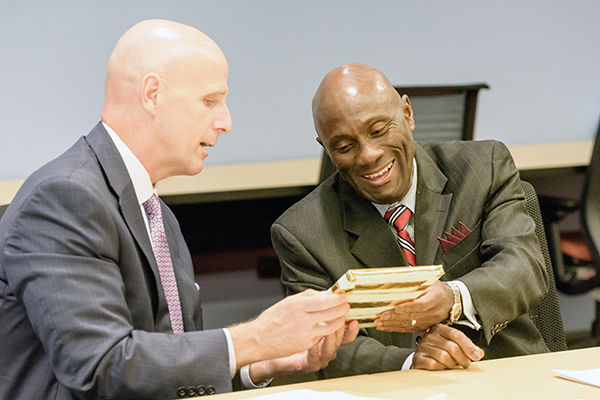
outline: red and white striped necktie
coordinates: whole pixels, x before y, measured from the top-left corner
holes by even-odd
[[[391,225],[394,227],[397,233],[397,239],[405,255],[407,261],[410,266],[414,266],[416,264],[416,260],[414,244],[406,228],[411,217],[412,213],[405,205],[401,205],[394,208],[388,209],[384,215],[384,219]]]

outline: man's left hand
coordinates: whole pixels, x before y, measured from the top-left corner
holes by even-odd
[[[378,330],[390,332],[418,332],[423,331],[438,323],[445,320],[449,317],[449,313],[454,301],[452,291],[448,285],[439,281],[437,281],[417,299],[402,303],[396,306],[395,309],[384,311],[375,322]]]
[[[473,361],[479,361],[484,355],[484,351],[473,343],[464,333],[452,327],[442,324],[437,324],[430,329],[423,337],[418,345],[414,354],[412,368],[431,370],[453,369],[462,368],[468,368]]]

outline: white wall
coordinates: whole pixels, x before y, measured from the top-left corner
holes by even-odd
[[[510,144],[593,138],[600,112],[600,4],[597,0],[551,1],[503,1],[307,0],[188,0],[18,1],[0,0],[0,73],[3,91],[0,97],[0,179],[22,178],[69,146],[76,138],[87,133],[98,120],[103,100],[103,84],[106,61],[118,37],[133,23],[146,18],[168,18],[191,24],[209,34],[223,49],[230,62],[230,106],[235,127],[211,153],[206,163],[215,164],[314,157],[321,153],[314,139],[309,102],[322,76],[333,67],[348,62],[365,62],[382,70],[394,84],[446,84],[485,81],[492,89],[481,93],[476,126],[476,139],[495,138]]]

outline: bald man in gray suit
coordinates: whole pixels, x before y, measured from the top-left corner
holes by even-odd
[[[547,347],[527,312],[547,294],[548,280],[532,220],[527,213],[518,173],[506,147],[495,141],[474,142],[414,143],[412,135],[415,126],[410,101],[406,95],[400,96],[381,72],[369,66],[355,64],[338,67],[326,75],[314,96],[313,113],[317,138],[338,171],[282,215],[272,226],[272,242],[282,265],[282,281],[290,294],[307,289],[326,289],[349,269],[408,265],[406,253],[400,244],[400,234],[382,218],[390,206],[403,205],[410,211],[407,226],[416,265],[443,264],[445,275],[424,296],[382,313],[374,328],[363,329],[355,342],[340,347],[337,358],[318,374],[321,378],[410,368],[435,369],[468,367],[470,362],[482,359],[545,352]],[[415,334],[427,331],[415,350]]]
[[[226,104],[228,64],[218,45],[195,28],[170,21],[152,20],[137,23],[122,36],[110,57],[106,78],[106,99],[99,124],[66,152],[28,177],[0,221],[0,399],[143,399],[169,399],[226,392],[235,388],[265,385],[265,379],[292,372],[320,370],[334,357],[340,344],[354,339],[359,326],[344,326],[348,305],[344,295],[307,291],[276,303],[253,320],[223,329],[203,330],[199,288],[195,283],[191,258],[174,215],[156,196],[155,183],[170,176],[200,173],[209,148],[231,129],[231,118]]]

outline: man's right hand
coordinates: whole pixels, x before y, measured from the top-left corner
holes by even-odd
[[[438,324],[431,327],[428,333],[424,335],[416,349],[413,359],[413,368],[432,370],[467,368],[471,362],[480,360],[484,355],[483,350],[477,346],[462,332],[449,326],[442,324]]]
[[[252,381],[255,382],[269,378],[278,377],[293,373],[300,373],[315,372],[326,367],[336,356],[339,346],[353,341],[356,337],[359,330],[358,321],[354,320],[344,327],[331,334],[320,339],[317,343],[307,350],[285,357],[254,363],[250,367],[250,376]]]
[[[307,350],[315,345],[324,337],[332,334],[344,327],[346,314],[349,309],[345,294],[335,294],[309,289],[303,292],[285,298],[267,309],[254,320],[228,328],[232,339],[238,368],[253,362],[284,357]]]

